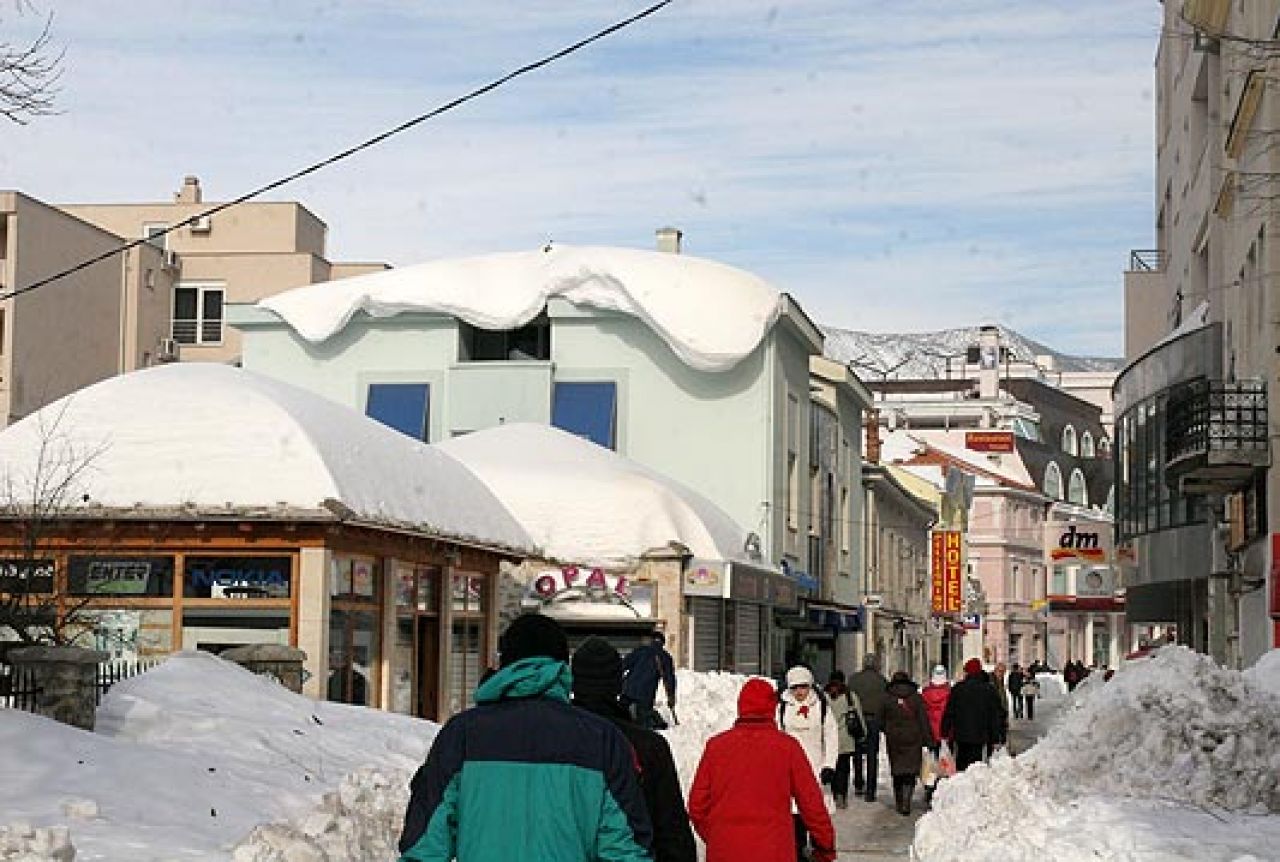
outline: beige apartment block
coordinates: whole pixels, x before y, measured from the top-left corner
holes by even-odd
[[[239,334],[224,324],[226,303],[250,303],[291,288],[386,269],[386,263],[334,263],[325,256],[327,225],[297,202],[246,202],[207,218],[201,215],[218,204],[204,201],[198,178],[187,176],[172,202],[50,205],[17,191],[0,191],[0,428],[58,398],[113,375],[168,361],[236,362],[240,353]],[[147,242],[42,287],[13,295],[52,275],[143,237]],[[176,224],[178,228],[160,237],[159,232]]]

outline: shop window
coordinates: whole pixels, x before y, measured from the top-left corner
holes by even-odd
[[[423,383],[375,383],[368,386],[365,412],[367,416],[416,440],[425,441],[429,440],[430,385]]]
[[[232,647],[256,644],[288,645],[290,633],[289,609],[285,607],[263,607],[247,606],[238,602],[228,602],[220,605],[185,609],[183,615],[183,649],[196,649],[217,654]]]
[[[483,578],[462,572],[454,572],[451,577],[450,596],[453,612],[453,621],[450,633],[450,647],[448,678],[448,700],[450,712],[455,714],[474,704],[474,691],[484,670],[489,662],[484,649],[486,638],[484,615],[486,603]]]
[[[500,361],[549,361],[551,357],[551,327],[549,318],[543,313],[524,326],[509,330],[488,330],[459,321],[459,360],[465,362]]]
[[[553,388],[552,425],[556,427],[590,440],[598,445],[616,450],[617,409],[617,388],[614,382],[557,382]]]
[[[173,593],[174,557],[123,557],[71,556],[68,561],[68,590],[71,596],[105,596],[126,598],[171,597]]]
[[[329,677],[327,683],[327,698],[332,701],[357,705],[376,706],[375,689],[376,684],[375,671],[378,659],[377,614],[371,611],[354,611],[334,608],[330,614],[329,641]]]
[[[330,567],[330,596],[336,599],[372,601],[379,593],[377,586],[377,562],[373,558],[341,556],[336,555],[331,558]]]
[[[105,652],[111,661],[133,661],[162,658],[172,653],[172,623],[173,613],[171,609],[96,609],[82,608],[74,612],[67,631],[75,645]]]
[[[191,598],[260,599],[288,599],[291,594],[292,559],[288,556],[256,557],[237,557],[189,556],[184,559],[184,597]]]

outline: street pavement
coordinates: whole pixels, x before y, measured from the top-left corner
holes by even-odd
[[[832,819],[837,832],[837,846],[840,862],[893,862],[909,857],[916,821],[924,812],[922,789],[917,784],[911,816],[905,818],[895,810],[892,784],[882,744],[876,801],[869,803],[860,798],[851,796],[848,809],[832,811]],[[1061,701],[1047,701],[1042,699],[1037,702],[1035,721],[1012,719],[1010,730],[1010,747],[1016,756],[1026,751],[1046,732]]]

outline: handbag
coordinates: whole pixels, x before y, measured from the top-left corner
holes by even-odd
[[[939,777],[938,767],[938,763],[932,751],[927,748],[923,750],[920,774],[920,779],[923,786],[927,788],[935,785]]]
[[[854,742],[862,741],[868,734],[863,716],[860,702],[855,694],[850,691],[846,691],[846,698],[849,708],[844,715],[846,731]]]
[[[937,760],[937,769],[939,777],[952,777],[956,772],[956,764],[954,756],[947,742],[943,741],[940,746],[939,754]]]

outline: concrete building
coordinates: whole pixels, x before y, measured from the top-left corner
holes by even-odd
[[[767,672],[780,671],[787,661],[807,655],[819,671],[838,661],[838,632],[856,628],[861,549],[835,522],[860,523],[861,410],[866,406],[867,392],[843,367],[810,364],[821,355],[822,335],[795,301],[746,272],[679,254],[678,231],[663,230],[658,251],[548,246],[540,251],[440,261],[349,281],[336,294],[326,285],[275,297],[267,307],[234,306],[230,318],[243,334],[245,367],[300,385],[384,420],[419,439],[440,440],[507,422],[548,423],[585,436],[702,493],[748,532],[753,550],[767,566],[786,569],[805,597],[799,613],[778,607],[758,635],[767,645]],[[743,572],[742,585],[728,584],[728,599],[777,603]],[[731,637],[731,627],[710,618],[693,621],[695,629]],[[711,603],[692,602],[685,613],[710,613]],[[726,339],[736,343],[727,354],[715,345]]]
[[[1280,264],[1273,238],[1277,230],[1274,202],[1280,189],[1275,140],[1280,104],[1270,73],[1280,3],[1270,0],[1241,4],[1218,0],[1170,0],[1163,4],[1164,20],[1156,60],[1156,130],[1155,249],[1133,251],[1125,278],[1125,344],[1127,365],[1115,384],[1119,478],[1116,533],[1136,561],[1127,581],[1127,618],[1154,636],[1175,638],[1232,666],[1249,665],[1280,640],[1280,588],[1276,572],[1280,551],[1280,514],[1266,502],[1280,493],[1280,478],[1272,468],[1275,422],[1268,414],[1268,389],[1280,369],[1276,279]]]
[[[233,362],[239,357],[238,335],[224,325],[224,307],[230,302],[249,302],[293,287],[384,269],[384,264],[332,264],[325,256],[326,225],[302,205],[294,202],[247,202],[208,218],[200,214],[217,204],[204,201],[198,178],[188,176],[172,202],[64,205],[49,205],[16,191],[0,191],[0,427],[72,391],[115,374],[174,360]],[[151,237],[147,242],[35,290],[20,292],[49,276],[117,248],[129,241]],[[180,227],[162,237],[159,232],[176,224]]]

